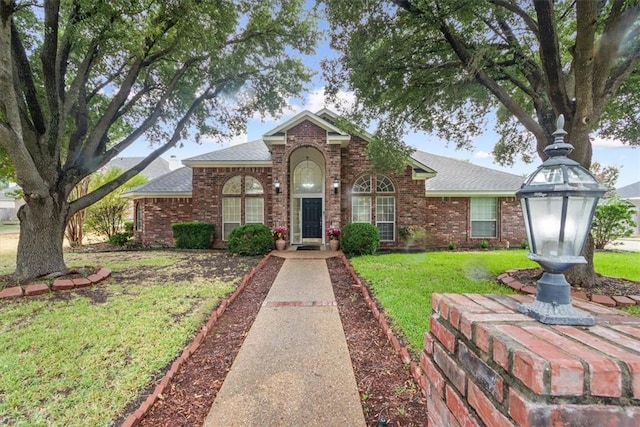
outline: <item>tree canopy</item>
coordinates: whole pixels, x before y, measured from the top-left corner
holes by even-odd
[[[168,149],[185,140],[198,140],[202,135],[220,139],[241,130],[252,115],[279,114],[290,97],[299,94],[312,74],[302,63],[301,56],[312,52],[317,39],[314,10],[303,10],[303,0],[191,0],[175,1],[143,0],[132,2],[97,0],[0,0],[0,117],[0,144],[15,171],[16,182],[24,189],[26,205],[20,212],[21,232],[16,275],[21,278],[48,273],[63,267],[61,248],[63,226],[74,213],[91,205],[130,179]],[[149,155],[137,165],[104,185],[75,200],[68,200],[68,194],[83,179],[137,141],[149,143]],[[40,246],[40,256],[33,253],[39,239],[59,240],[59,247]]]
[[[331,46],[340,52],[339,58],[323,62],[330,97],[342,90],[355,92],[356,104],[348,115],[357,122],[380,120],[376,135],[386,149],[402,148],[401,137],[407,129],[431,132],[461,148],[471,146],[473,138],[484,131],[488,118],[495,114],[497,134],[501,136],[492,152],[501,164],[510,164],[519,157],[530,162],[536,152],[544,159],[543,150],[552,140],[556,117],[563,113],[567,121],[568,141],[576,147],[571,156],[588,169],[591,158],[590,134],[596,131],[634,145],[640,144],[640,6],[637,0],[576,1],[566,0],[525,2],[514,0],[401,0],[355,1],[327,0],[326,9],[331,26]]]

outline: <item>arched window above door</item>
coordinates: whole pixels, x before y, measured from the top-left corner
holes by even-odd
[[[295,168],[293,175],[293,188],[295,193],[300,194],[317,194],[322,193],[323,185],[323,174],[319,165],[313,161],[308,159],[301,161]]]

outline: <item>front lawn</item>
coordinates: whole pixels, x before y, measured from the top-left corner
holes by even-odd
[[[393,254],[376,256],[356,257],[350,260],[357,273],[368,282],[376,297],[396,327],[400,329],[408,340],[412,349],[417,352],[422,349],[424,332],[428,330],[431,311],[431,293],[465,293],[498,294],[513,293],[511,289],[496,283],[496,276],[510,269],[537,267],[539,265],[527,259],[525,250],[494,251],[462,252],[435,252],[411,254]],[[597,252],[594,259],[596,270],[601,274],[622,277],[632,280],[640,280],[640,254],[631,252]]]
[[[214,252],[198,252],[152,251],[91,254],[67,254],[67,265],[74,266],[103,264],[114,271],[110,279],[94,287],[14,300],[0,302],[0,424],[31,426],[109,426],[130,402],[179,354],[221,299],[235,288],[243,275],[257,262],[258,258],[233,258]]]

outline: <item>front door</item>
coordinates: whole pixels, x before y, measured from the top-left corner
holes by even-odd
[[[302,201],[302,237],[306,239],[311,238],[322,238],[322,198],[304,198]]]

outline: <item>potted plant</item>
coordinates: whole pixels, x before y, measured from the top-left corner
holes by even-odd
[[[341,233],[341,232],[340,228],[334,227],[329,227],[326,232],[327,235],[329,239],[329,243],[331,248],[333,251],[337,251],[339,247],[339,237]]]
[[[273,229],[273,236],[275,240],[276,245],[276,249],[280,251],[284,250],[286,246],[286,240],[285,242],[286,235],[288,231],[287,227],[283,226],[278,226]]]

